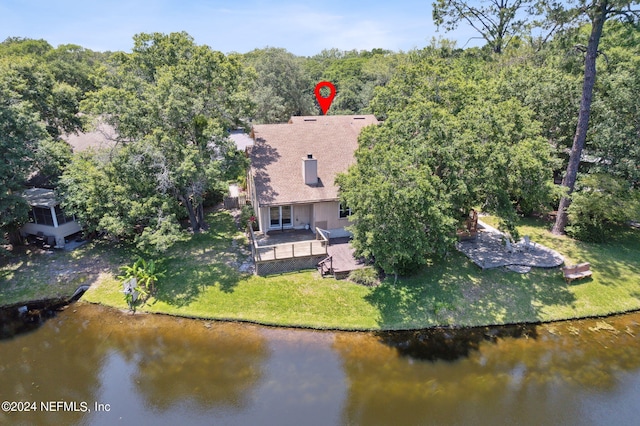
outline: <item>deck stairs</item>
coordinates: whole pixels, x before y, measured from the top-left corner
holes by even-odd
[[[333,256],[329,256],[317,263],[318,270],[320,274],[323,278],[328,275],[331,276],[335,276],[333,266]]]

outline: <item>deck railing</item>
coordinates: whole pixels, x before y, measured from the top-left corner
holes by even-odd
[[[323,230],[317,227],[316,228],[316,239],[325,241],[327,245],[329,245],[330,237],[330,232],[327,230]]]
[[[249,231],[251,238],[251,249],[254,260],[258,262],[276,260],[323,255],[327,255],[328,238],[322,233],[316,235],[316,240],[312,240],[299,242],[283,243],[263,246],[259,245],[255,236],[253,229],[249,226]],[[320,229],[316,228],[317,232]]]
[[[249,232],[250,238],[250,244],[251,248],[252,256],[254,260],[259,260],[257,257],[258,254],[256,249],[257,245],[257,243],[253,229],[253,227],[251,223],[249,223],[247,227]]]

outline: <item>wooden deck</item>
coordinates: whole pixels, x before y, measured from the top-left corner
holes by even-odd
[[[318,232],[315,236],[311,231],[290,230],[282,232],[271,232],[267,235],[255,234],[252,229],[248,228],[250,236],[252,253],[256,267],[254,272],[258,275],[264,275],[316,268],[318,263],[328,256],[327,251],[328,240],[323,234]]]
[[[251,229],[250,234],[252,242],[252,251],[256,262],[299,258],[300,257],[311,257],[325,255],[327,254],[327,240],[322,238],[308,230],[297,230],[277,231],[271,232],[267,235],[254,233]]]
[[[347,272],[364,267],[364,262],[355,258],[354,255],[354,250],[350,243],[346,242],[329,246],[327,250],[329,256],[332,256],[333,260],[333,267],[335,272]]]
[[[362,268],[365,266],[364,262],[354,256],[354,249],[348,241],[339,241],[341,242],[336,242],[327,247],[327,258],[324,262],[324,267],[321,268],[321,273],[324,275],[328,274],[333,276],[338,279],[346,278],[351,271]]]
[[[257,235],[249,228],[253,258],[256,264],[256,271],[258,275],[318,267],[323,275],[331,275],[339,279],[346,278],[351,271],[365,267],[363,261],[355,258],[353,249],[348,238],[338,238],[328,239],[323,231],[318,228],[315,235],[310,231],[295,231],[271,232],[267,235]]]
[[[260,246],[269,246],[281,244],[288,244],[309,241],[313,241],[317,239],[315,234],[309,230],[286,230],[282,231],[278,230],[276,231],[271,231],[267,234],[258,233],[254,233],[255,242]]]

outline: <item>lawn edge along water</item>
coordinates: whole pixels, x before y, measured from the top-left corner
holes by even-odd
[[[594,271],[593,278],[566,283],[559,269],[535,269],[526,274],[496,270],[481,270],[458,251],[453,251],[443,260],[432,262],[412,276],[386,279],[378,287],[366,287],[347,281],[320,277],[316,271],[304,271],[265,277],[238,273],[232,266],[234,241],[246,238],[237,231],[229,213],[216,211],[209,221],[215,225],[206,233],[196,235],[165,254],[161,263],[168,273],[158,284],[158,293],[138,308],[138,312],[155,313],[213,321],[242,322],[269,326],[329,330],[359,331],[412,330],[439,327],[461,328],[524,324],[535,324],[574,319],[597,318],[640,310],[640,230],[625,229],[605,244],[590,244],[552,235],[547,229],[549,225],[539,220],[521,220],[520,233],[563,254],[567,264],[589,261]],[[120,284],[113,269],[92,282],[82,301],[127,310]],[[129,252],[123,251],[117,260],[131,259]]]

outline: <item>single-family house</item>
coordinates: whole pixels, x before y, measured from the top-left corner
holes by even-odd
[[[256,213],[259,230],[264,233],[276,230],[295,229],[326,230],[331,237],[349,236],[344,226],[349,225],[350,209],[339,202],[339,189],[334,182],[338,173],[345,172],[354,161],[354,153],[358,145],[358,136],[364,127],[379,123],[374,115],[351,115],[347,116],[296,116],[291,118],[288,123],[257,125],[253,127],[251,135],[255,144],[248,148],[250,163],[247,184],[250,199]]]
[[[23,237],[33,235],[40,238],[51,247],[60,248],[65,248],[65,238],[81,231],[80,225],[76,222],[74,217],[65,215],[60,207],[53,190],[42,188],[32,188],[24,191],[24,196],[31,208],[29,215],[29,222],[24,225],[20,231]]]

